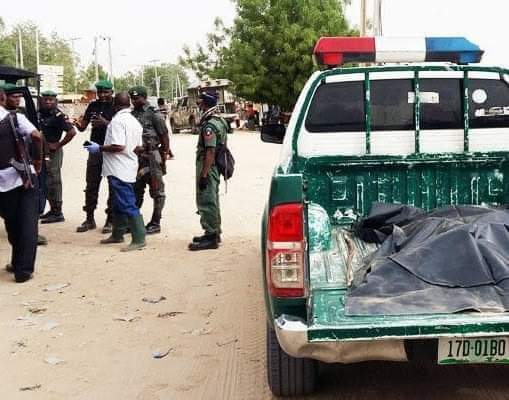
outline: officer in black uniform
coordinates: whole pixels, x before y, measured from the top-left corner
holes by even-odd
[[[4,220],[9,242],[12,247],[11,262],[6,268],[8,272],[14,273],[16,282],[21,283],[31,279],[35,263],[37,244],[39,207],[38,181],[36,173],[40,172],[42,159],[41,135],[25,116],[15,111],[6,109],[6,91],[13,98],[13,102],[18,103],[21,95],[15,85],[7,84],[0,87],[0,216]],[[31,141],[35,157],[32,163],[29,154],[25,146],[26,141]]]
[[[69,121],[67,116],[57,108],[57,93],[53,91],[49,90],[43,92],[38,117],[41,130],[47,144],[46,178],[47,192],[47,198],[50,205],[50,210],[45,214],[41,216],[41,223],[55,223],[65,221],[62,211],[62,186],[61,171],[63,159],[63,147],[72,140],[76,133],[75,129]],[[62,140],[62,134],[64,130],[66,134]]]
[[[92,130],[90,140],[100,145],[104,144],[107,126],[113,117],[114,113],[113,108],[113,97],[112,82],[105,80],[101,80],[95,83],[98,99],[89,104],[81,121],[75,121],[75,124],[79,131],[84,131],[90,122],[92,125]],[[94,212],[97,206],[100,183],[102,178],[102,152],[95,154],[89,154],[87,162],[86,176],[85,205],[83,209],[86,213],[86,220],[77,228],[77,232],[85,232],[96,228],[94,216]],[[111,199],[108,195],[108,206],[106,211],[107,217],[102,233],[111,233],[112,228],[111,223]]]

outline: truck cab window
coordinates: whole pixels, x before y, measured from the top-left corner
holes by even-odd
[[[306,127],[309,132],[350,132],[365,131],[364,82],[341,82],[339,83],[329,83],[319,86],[311,103],[306,122]]]
[[[421,115],[420,128],[424,130],[445,129],[463,129],[462,83],[460,79],[429,79],[420,79],[420,91],[424,96],[421,95]]]
[[[509,87],[507,83],[502,80],[482,79],[470,79],[469,84],[469,128],[488,128],[509,127]]]
[[[411,80],[407,79],[397,79],[393,80],[376,80],[371,82],[371,118],[372,116],[371,129],[375,131],[400,130],[414,130],[415,126],[414,119],[413,104],[408,101],[408,93],[413,92],[413,85]]]

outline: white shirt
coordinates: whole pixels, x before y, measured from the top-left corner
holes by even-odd
[[[124,146],[124,151],[115,153],[109,152],[103,152],[103,156],[102,175],[106,177],[109,176],[114,176],[124,182],[129,183],[135,183],[138,169],[138,158],[134,151],[135,147],[142,146],[142,137],[143,129],[141,125],[131,113],[129,109],[125,108],[117,112],[109,124],[107,128],[104,145],[117,145]]]
[[[15,189],[23,184],[21,177],[17,171],[13,167],[9,167],[4,169],[0,169],[0,192],[6,192]],[[29,135],[36,130],[35,126],[29,121],[25,115],[21,113],[17,113],[17,117],[20,135],[24,137]],[[0,120],[2,120],[10,113],[3,106],[0,106]],[[31,172],[34,172],[33,167]]]

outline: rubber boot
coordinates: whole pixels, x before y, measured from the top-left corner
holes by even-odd
[[[134,217],[128,217],[128,221],[132,237],[132,242],[126,247],[121,249],[122,252],[126,252],[131,251],[143,249],[146,245],[145,238],[145,228],[143,219],[142,214]]]
[[[127,228],[128,223],[128,219],[126,215],[116,214],[112,218],[112,234],[107,238],[100,241],[101,244],[109,244],[120,243],[124,242],[124,235]]]

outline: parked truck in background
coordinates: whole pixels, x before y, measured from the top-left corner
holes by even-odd
[[[217,93],[218,97],[218,106],[219,115],[225,119],[229,123],[238,125],[239,116],[236,112],[235,97],[232,91],[233,83],[226,79],[212,79],[199,82],[197,85],[191,86],[187,89],[187,95],[177,98],[175,103],[172,107],[170,114],[170,122],[173,132],[177,134],[180,130],[189,129],[193,133],[197,133],[197,128],[200,118],[200,112],[197,103],[200,91],[207,90],[211,90]]]

